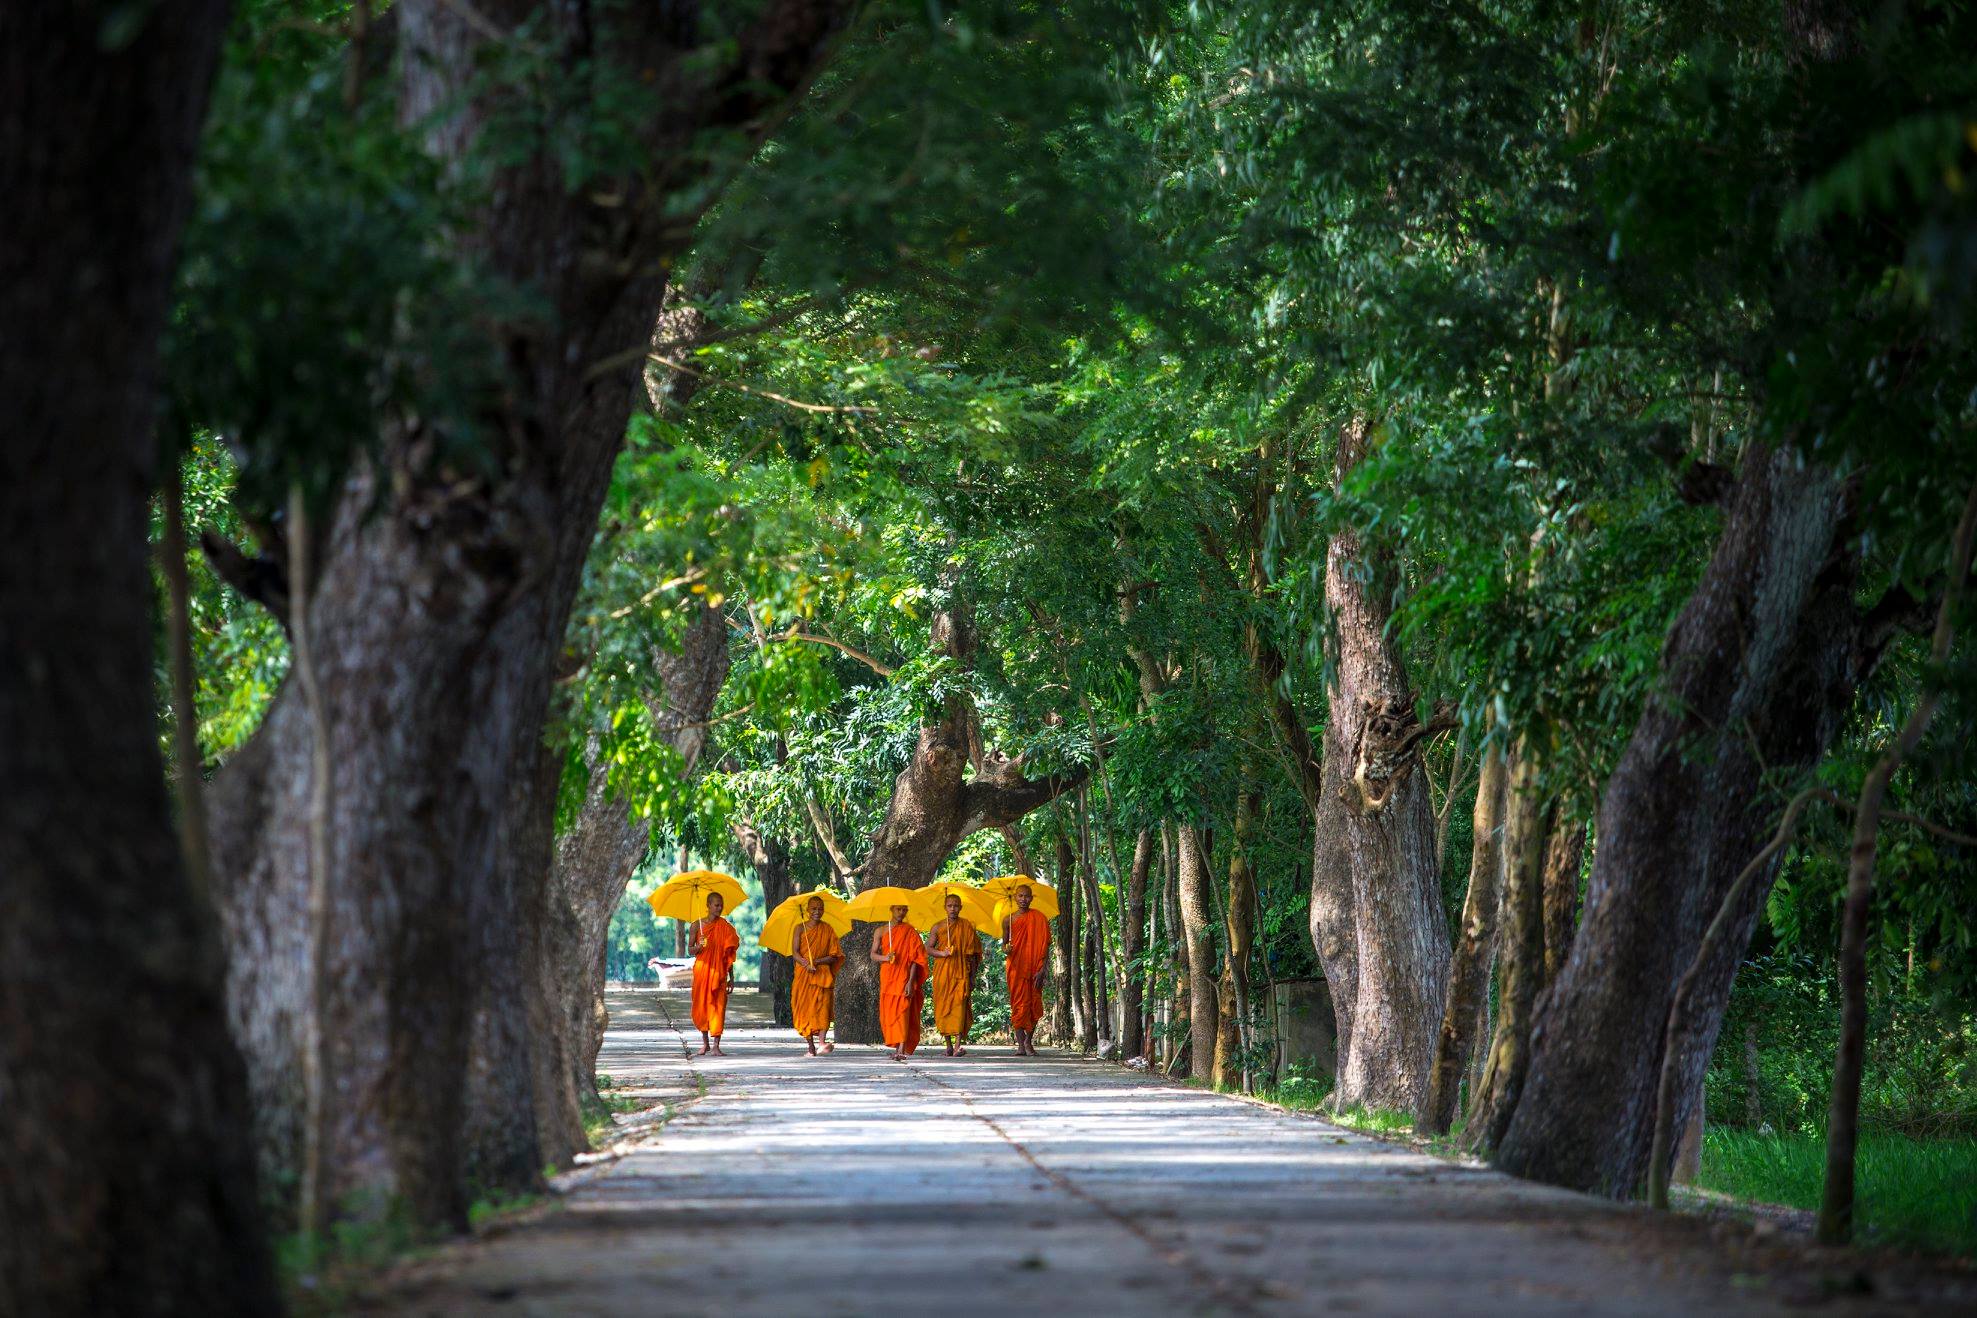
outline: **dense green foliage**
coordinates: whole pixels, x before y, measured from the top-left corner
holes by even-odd
[[[1965,338],[1977,297],[1977,147],[1967,14],[1955,4],[1876,7],[1858,59],[1812,62],[1782,47],[1773,4],[1443,7],[1363,1],[1328,5],[987,5],[952,16],[877,6],[797,115],[709,214],[678,286],[709,320],[701,340],[662,348],[653,378],[691,377],[695,397],[633,419],[566,643],[581,664],[555,711],[566,825],[593,770],[653,829],[653,855],[611,922],[611,974],[633,979],[672,943],[641,905],[680,848],[739,871],[728,827],[742,818],[790,846],[799,888],[833,878],[819,831],[858,862],[924,721],[957,697],[977,711],[984,745],[1024,755],[1028,774],[1090,763],[1092,778],[1019,825],[1031,866],[1054,883],[1057,839],[1096,877],[1112,967],[1134,839],[1184,822],[1208,830],[1212,874],[1228,874],[1238,798],[1254,801],[1258,984],[1317,973],[1308,926],[1311,823],[1268,711],[1282,693],[1310,729],[1324,725],[1327,539],[1347,527],[1369,546],[1423,710],[1445,701],[1462,726],[1429,747],[1422,767],[1449,819],[1442,883],[1452,917],[1462,901],[1478,748],[1521,735],[1542,749],[1545,789],[1568,818],[1588,819],[1654,682],[1663,639],[1706,564],[1722,515],[1689,482],[1780,445],[1853,481],[1865,603],[1898,586],[1927,599],[1940,584],[1949,525],[1977,470],[1977,367]],[[342,103],[338,44],[252,12],[223,75],[169,357],[192,521],[237,539],[264,533],[288,486],[325,487],[383,426],[414,412],[447,415],[462,465],[486,461],[470,404],[494,368],[472,333],[480,309],[527,296],[487,284],[445,236],[474,171],[437,178],[405,127]],[[1902,1136],[1977,1129],[1977,855],[1898,821],[1888,822],[1875,924],[1869,1220],[1891,1238],[1926,1238],[1875,1190]],[[1823,1123],[1835,1033],[1832,970],[1849,819],[1819,805],[1788,855],[1709,1072],[1711,1121],[1768,1124],[1787,1163]],[[1972,832],[1977,672],[1967,640],[1946,674],[1905,636],[1864,692],[1820,779],[1849,796],[1927,682],[1951,696],[1892,797],[1899,810]],[[201,747],[216,762],[243,744],[286,670],[280,629],[199,568],[194,582]],[[660,658],[705,605],[725,612],[734,659],[696,775],[648,718]],[[1010,842],[987,830],[963,842],[942,872],[966,880],[1015,868]],[[1177,936],[1164,912],[1134,973],[1161,999],[1172,988]],[[971,664],[938,653],[933,619],[961,612],[980,634]],[[1723,1188],[1798,1199],[1786,1173],[1722,1172]],[[1244,644],[1252,631],[1287,656],[1278,692],[1265,689]],[[1335,487],[1337,435],[1363,423],[1370,456]],[[608,121],[571,145],[577,177],[614,149]],[[1755,1130],[1711,1146],[1712,1167],[1756,1162]],[[992,957],[979,1003],[986,1028],[1007,1021]],[[754,976],[759,902],[742,912],[744,980]],[[431,370],[401,376],[407,340]]]

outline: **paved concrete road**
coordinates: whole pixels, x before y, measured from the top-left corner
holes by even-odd
[[[809,1060],[791,1032],[766,1027],[759,1000],[740,999],[726,1059],[688,1059],[684,995],[619,990],[601,1070],[682,1104],[662,1130],[621,1159],[575,1176],[559,1211],[398,1270],[363,1307],[388,1313],[597,1314],[1107,1314],[1478,1313],[1656,1315],[1683,1312],[1910,1312],[1886,1281],[1866,1297],[1830,1298],[1855,1272],[1845,1261],[1752,1241],[1745,1227],[1651,1220],[1643,1213],[1394,1148],[1329,1125],[1062,1055],[1021,1062],[1005,1049],[983,1048],[960,1060],[924,1052],[905,1065],[862,1046]]]

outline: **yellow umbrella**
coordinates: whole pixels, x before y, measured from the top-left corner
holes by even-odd
[[[992,901],[999,903],[1006,902],[1013,911],[1015,890],[1026,885],[1032,892],[1031,908],[1049,918],[1056,918],[1059,914],[1058,894],[1055,889],[1026,875],[1019,874],[992,878],[980,885],[981,892]]]
[[[909,916],[917,925],[923,918],[928,928],[946,918],[945,899],[951,894],[961,899],[961,917],[985,935],[999,935],[1000,923],[993,914],[991,901],[978,889],[966,884],[947,882],[936,882],[917,892],[909,906]]]
[[[748,898],[746,892],[733,876],[713,871],[697,870],[677,874],[652,892],[647,899],[655,917],[694,921],[705,917],[707,897],[718,893],[724,900],[724,915],[729,915]]]
[[[871,923],[884,923],[890,920],[890,908],[894,905],[908,906],[907,922],[922,932],[931,927],[931,922],[916,917],[913,910],[916,891],[896,886],[880,886],[863,891],[856,895],[848,905],[847,912],[853,920]]]
[[[785,956],[792,955],[796,928],[807,919],[807,905],[813,899],[819,899],[825,904],[821,921],[840,936],[847,934],[852,926],[848,903],[831,889],[821,888],[795,895],[778,904],[767,918],[758,940],[761,946]]]

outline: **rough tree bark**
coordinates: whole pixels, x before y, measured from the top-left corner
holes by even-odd
[[[752,867],[763,890],[764,910],[769,912],[795,892],[788,847],[784,840],[764,834],[751,821],[739,820],[731,824],[731,830],[742,853]],[[793,1028],[793,1013],[790,999],[793,980],[793,959],[764,948],[761,953],[760,991],[770,995],[774,1024]]]
[[[1116,1055],[1110,993],[1110,973],[1103,902],[1097,877],[1087,790],[1078,792],[1079,858],[1078,880],[1086,913],[1085,938],[1087,973],[1087,1012],[1095,1033],[1093,1047],[1099,1056]]]
[[[1054,857],[1058,882],[1060,911],[1053,927],[1050,977],[1052,989],[1050,1022],[1053,1043],[1061,1047],[1075,1045],[1084,1034],[1085,1018],[1083,997],[1079,990],[1080,952],[1078,914],[1075,891],[1064,881],[1073,864],[1068,840],[1059,832],[1054,839]]]
[[[1154,851],[1154,833],[1143,829],[1136,838],[1124,905],[1120,952],[1123,973],[1120,985],[1121,1017],[1120,1055],[1124,1060],[1145,1054],[1147,1044],[1142,1016],[1145,1002],[1144,983],[1138,964],[1145,951],[1148,913],[1147,884]]]
[[[545,909],[536,929],[533,961],[537,999],[552,1006],[549,1031],[538,1036],[536,1102],[543,1160],[560,1166],[588,1147],[583,1130],[583,1109],[598,1102],[594,1071],[608,1017],[604,1002],[608,932],[612,914],[649,846],[649,827],[608,791],[608,773],[592,754],[587,754],[591,776],[584,803],[570,829],[555,841]],[[684,632],[678,652],[661,650],[653,656],[661,690],[645,701],[654,729],[682,757],[682,774],[694,774],[707,741],[707,724],[730,667],[727,621],[719,609],[703,608]],[[554,803],[556,778],[547,776],[537,784],[536,801]],[[547,753],[544,774],[560,774],[562,756]],[[542,828],[547,829],[554,811],[536,811]]]
[[[1461,1085],[1476,1038],[1475,1032],[1488,992],[1488,975],[1494,956],[1501,881],[1506,759],[1496,747],[1486,747],[1480,769],[1477,799],[1473,810],[1472,859],[1461,922],[1460,939],[1453,956],[1448,992],[1429,1080],[1428,1095],[1416,1123],[1425,1134],[1445,1134],[1452,1127]]]
[[[1253,943],[1256,897],[1254,878],[1247,859],[1255,798],[1254,790],[1246,788],[1238,794],[1231,847],[1225,919],[1226,938],[1223,971],[1218,992],[1218,1027],[1212,1077],[1216,1086],[1249,1089],[1247,1022],[1249,998],[1248,963]]]
[[[1553,827],[1545,848],[1542,890],[1545,984],[1554,983],[1567,960],[1576,926],[1580,880],[1586,842],[1586,825],[1583,818],[1569,818],[1561,814]]]
[[[1182,824],[1178,831],[1177,902],[1187,971],[1188,1076],[1205,1079],[1212,1076],[1219,1022],[1214,956],[1213,917],[1214,891],[1210,861],[1204,849],[1206,839],[1200,829]]]
[[[336,955],[318,968],[294,946],[309,732],[288,689],[216,785],[214,842],[234,960],[229,989],[237,1032],[249,1058],[268,1166],[278,1172],[292,1165],[294,1040],[312,978],[325,976],[331,1019],[328,1203],[404,1204],[417,1220],[461,1223],[471,1186],[533,1186],[542,1163],[535,1098],[546,1066],[531,1034],[552,1016],[531,982],[528,940],[549,899],[537,769],[555,659],[612,464],[640,386],[642,355],[661,305],[662,271],[687,242],[692,223],[675,205],[690,190],[708,191],[706,133],[755,139],[819,68],[847,7],[829,0],[773,0],[717,47],[705,47],[697,7],[541,10],[528,0],[460,5],[411,0],[395,9],[401,45],[399,103],[408,121],[434,116],[432,150],[457,161],[514,93],[486,75],[491,36],[532,20],[531,39],[576,69],[594,62],[637,71],[658,93],[654,115],[636,127],[651,171],[570,189],[554,149],[506,165],[466,236],[489,273],[531,291],[545,315],[494,327],[506,365],[504,393],[483,403],[498,471],[471,478],[435,459],[445,440],[411,421],[386,433],[375,461],[352,474],[332,525],[310,611],[334,742],[335,801],[329,882]]]
[[[585,799],[568,831],[555,838],[544,917],[534,931],[538,998],[554,1005],[554,1018],[538,1039],[544,1077],[537,1090],[538,1123],[544,1161],[559,1166],[589,1147],[583,1124],[584,1110],[602,1102],[596,1088],[594,1036],[601,1047],[600,1006],[605,968],[603,953],[612,913],[625,885],[647,853],[648,827],[630,818],[626,805],[609,794],[606,766],[598,763],[594,741],[585,755],[591,771]],[[546,785],[553,791],[564,757],[546,750],[543,756]]]
[[[1074,918],[1066,921],[1073,958],[1067,985],[1073,993],[1076,1043],[1080,1050],[1088,1054],[1095,1050],[1097,1039],[1096,998],[1093,989],[1092,924],[1095,917],[1083,891],[1082,876],[1082,856],[1068,846],[1059,852],[1058,884],[1061,904],[1066,913],[1075,912]]]
[[[146,500],[155,483],[158,337],[166,318],[176,246],[190,201],[195,147],[229,7],[195,2],[157,10],[85,4],[0,6],[0,237],[0,392],[10,473],[0,484],[0,520],[11,536],[0,565],[0,1166],[0,1311],[31,1317],[90,1313],[234,1315],[279,1311],[249,1153],[243,1068],[225,1029],[218,948],[210,906],[180,860],[156,738]],[[125,19],[137,25],[121,43],[105,39]]]
[[[1665,1020],[1677,980],[1694,960],[1703,932],[1737,874],[1763,843],[1775,805],[1762,782],[1802,771],[1822,756],[1892,628],[1883,610],[1857,611],[1852,598],[1858,571],[1856,548],[1845,533],[1847,490],[1831,470],[1789,451],[1752,450],[1732,491],[1718,546],[1662,649],[1662,676],[1604,793],[1583,917],[1565,968],[1537,1011],[1529,1074],[1495,1160],[1517,1175],[1617,1196],[1633,1193],[1646,1171]],[[1700,970],[1692,1002],[1697,1044],[1682,1061],[1675,1125],[1689,1123],[1734,974],[1771,879],[1750,884],[1721,957]]]
[[[1177,1061],[1187,1048],[1189,1010],[1192,997],[1189,981],[1186,942],[1180,910],[1180,828],[1175,824],[1164,841],[1167,855],[1162,894],[1164,920],[1170,947],[1169,960],[1170,978],[1168,1004],[1167,1074],[1175,1074]]]
[[[1415,772],[1421,743],[1436,726],[1416,721],[1415,697],[1397,649],[1388,638],[1388,598],[1378,581],[1389,564],[1348,527],[1331,536],[1326,558],[1326,598],[1334,619],[1328,642],[1327,723],[1316,789],[1314,870],[1310,919],[1338,1017],[1340,1060],[1334,1104],[1417,1112],[1425,1099],[1446,991],[1451,948],[1440,893],[1433,816],[1425,774]],[[1342,483],[1366,450],[1366,426],[1356,422],[1340,433],[1334,479]]]
[[[1464,1142],[1471,1148],[1487,1150],[1495,1145],[1516,1106],[1529,1066],[1531,1029],[1536,1004],[1544,983],[1545,934],[1542,881],[1545,844],[1545,812],[1537,791],[1537,766],[1527,744],[1513,751],[1506,793],[1501,942],[1499,946],[1501,973],[1497,1020],[1481,1083],[1471,1102]]]

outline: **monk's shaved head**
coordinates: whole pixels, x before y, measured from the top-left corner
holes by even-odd
[[[710,893],[706,902],[707,910],[710,916],[717,916],[721,914],[725,906],[724,898],[718,893]]]
[[[812,897],[806,905],[806,913],[814,918],[821,917],[824,909],[824,904],[821,898]]]
[[[955,917],[959,915],[962,903],[960,897],[956,894],[950,893],[945,897],[944,906],[947,914],[951,917]]]

